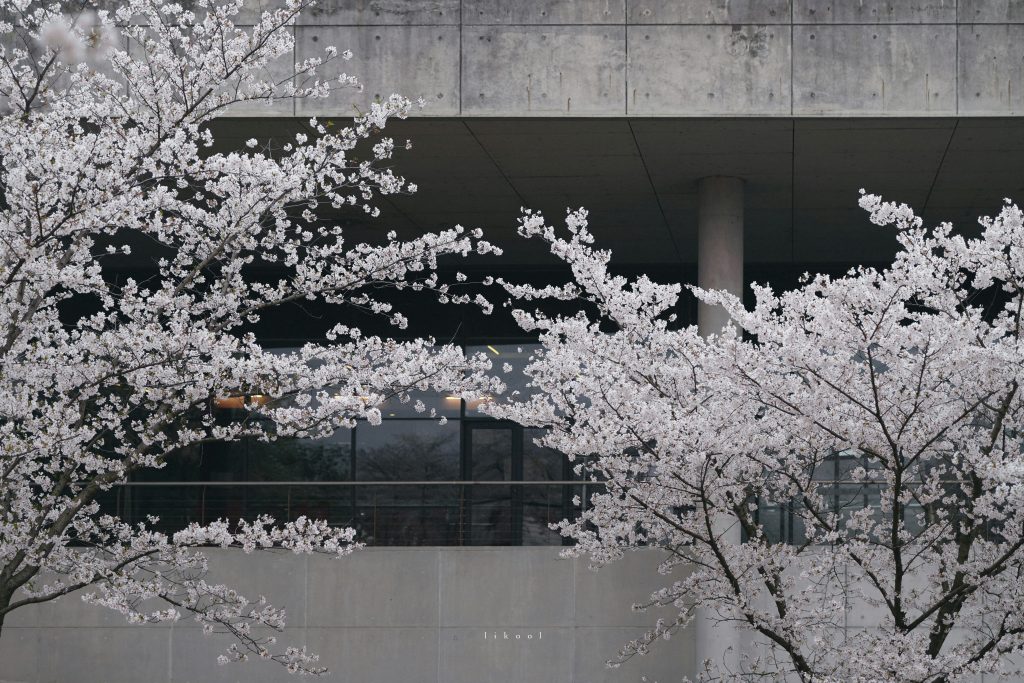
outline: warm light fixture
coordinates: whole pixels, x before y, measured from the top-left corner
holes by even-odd
[[[240,394],[214,398],[213,402],[214,408],[225,409],[242,409],[248,406],[258,406],[267,405],[271,400],[270,396],[262,394]]]
[[[487,345],[487,348],[491,351],[496,355],[500,355],[500,353],[495,347],[491,345]]]
[[[476,408],[483,404],[492,402],[494,399],[494,397],[490,395],[484,395],[472,401],[467,401],[467,408],[471,410]]]

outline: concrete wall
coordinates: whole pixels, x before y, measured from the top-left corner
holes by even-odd
[[[310,646],[335,673],[329,680],[357,683],[563,683],[636,682],[644,674],[652,681],[672,681],[694,673],[693,637],[664,641],[651,655],[632,660],[616,670],[603,666],[627,640],[637,637],[657,616],[631,612],[631,603],[645,599],[658,582],[656,551],[633,553],[615,566],[594,573],[581,561],[559,559],[558,548],[539,548],[370,548],[343,559],[214,551],[212,579],[232,584],[252,596],[263,594],[289,611],[289,628],[278,642]],[[9,616],[0,640],[0,681],[100,683],[178,682],[201,683],[236,681],[248,683],[294,680],[278,666],[260,662],[219,667],[214,660],[229,641],[204,635],[191,619],[167,626],[129,627],[119,615],[86,605],[74,596]],[[500,637],[484,639],[484,632]]]
[[[343,116],[392,91],[426,100],[421,116],[980,116],[1018,114],[1024,106],[1024,3],[1017,0],[548,0],[324,0],[295,27],[297,59],[319,53],[328,45],[351,49],[356,57],[343,68],[364,80],[366,92],[344,92],[327,101],[260,110],[264,113]],[[273,0],[251,0],[250,16]]]

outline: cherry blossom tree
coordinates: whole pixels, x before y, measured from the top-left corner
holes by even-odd
[[[187,7],[162,0],[126,0],[107,12],[86,2],[58,5],[25,0],[2,0],[0,55],[0,458],[0,624],[13,611],[83,589],[85,601],[118,611],[134,624],[195,616],[208,632],[225,632],[234,638],[222,662],[259,656],[305,674],[323,671],[305,648],[276,649],[273,634],[284,626],[284,611],[208,579],[205,546],[346,554],[355,549],[354,532],[303,517],[279,526],[269,516],[190,526],[172,535],[154,532],[151,524],[130,525],[102,511],[96,498],[142,468],[162,468],[182,447],[211,440],[321,436],[362,419],[379,424],[379,403],[418,390],[493,391],[486,360],[428,340],[397,341],[338,324],[319,342],[285,354],[264,349],[249,328],[276,306],[314,301],[376,314],[403,328],[406,319],[388,303],[384,291],[408,288],[448,301],[465,301],[437,277],[437,258],[495,251],[478,233],[455,228],[402,241],[393,233],[373,244],[349,243],[322,211],[350,207],[376,216],[375,197],[416,189],[386,167],[396,144],[380,134],[391,117],[404,117],[412,104],[394,95],[338,130],[310,119],[307,132],[274,147],[251,139],[244,150],[215,151],[210,123],[237,102],[322,97],[357,82],[346,74],[329,80],[323,74],[348,55],[328,47],[322,56],[289,65],[287,76],[270,77],[293,50],[290,28],[307,0],[289,0],[240,29],[234,25],[243,2],[199,0]],[[152,263],[145,277],[112,276],[132,251]],[[222,401],[244,404],[248,417],[226,423],[213,415]],[[252,277],[255,267],[274,276]]]
[[[538,288],[505,282],[521,328],[538,333],[542,344],[526,368],[533,394],[486,405],[489,414],[549,429],[542,443],[565,453],[602,486],[576,521],[563,521],[560,531],[578,542],[567,554],[588,556],[598,568],[641,546],[661,548],[664,581],[647,606],[668,610],[644,637],[626,645],[616,661],[647,651],[655,641],[695,626],[698,613],[745,634],[742,652],[704,661],[699,676],[705,680],[916,681],[935,683],[1020,673],[1014,659],[1024,646],[1024,486],[1021,312],[1024,305],[1024,213],[1008,201],[997,217],[980,219],[980,236],[967,238],[947,224],[928,229],[911,209],[862,192],[860,203],[875,224],[895,230],[900,249],[887,269],[855,268],[842,277],[806,275],[792,292],[752,285],[756,302],[750,311],[732,294],[691,288],[699,300],[726,308],[738,332],[709,338],[675,324],[672,312],[683,287],[609,275],[609,252],[594,249],[584,210],[569,213],[567,234],[556,232],[539,214],[525,213],[519,233],[542,241],[573,270],[569,285]],[[587,301],[576,315],[545,313],[545,303]],[[780,515],[796,532],[781,533]]]

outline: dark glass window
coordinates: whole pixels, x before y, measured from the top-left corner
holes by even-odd
[[[284,438],[272,441],[247,440],[247,481],[344,481],[351,479],[352,457],[352,430],[343,429],[337,431],[329,437],[318,439]]]
[[[420,481],[457,480],[459,476],[460,449],[458,424],[455,420],[443,425],[432,419],[408,420],[384,420],[378,427],[361,422],[356,429],[356,469],[357,479],[363,481]]]
[[[560,544],[563,538],[548,525],[579,513],[571,501],[575,495],[585,499],[597,489],[593,485],[561,483],[578,478],[563,455],[533,443],[543,432],[489,419],[456,397],[427,392],[412,392],[405,401],[397,397],[381,405],[382,423],[376,426],[364,422],[321,439],[282,438],[269,441],[254,438],[192,446],[169,458],[167,468],[142,472],[129,486],[117,487],[104,496],[104,505],[130,521],[143,521],[147,514],[160,515],[159,529],[172,532],[191,522],[207,523],[219,518],[250,519],[265,513],[282,522],[305,516],[329,520],[330,524],[356,526],[361,541],[377,545],[461,545]],[[522,370],[536,344],[504,344],[469,347],[467,352],[486,352],[510,389],[525,397],[528,390]],[[217,407],[217,419],[224,422],[252,417],[246,407]]]

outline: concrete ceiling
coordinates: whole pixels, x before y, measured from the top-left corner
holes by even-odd
[[[696,181],[708,175],[732,175],[746,179],[746,261],[752,263],[800,265],[878,262],[890,258],[896,245],[891,233],[871,225],[857,205],[859,187],[912,205],[930,221],[950,220],[970,230],[977,215],[997,212],[1004,196],[1024,202],[1024,120],[1009,118],[977,119],[926,118],[904,119],[496,119],[420,118],[390,123],[387,132],[397,140],[412,139],[414,149],[397,153],[393,169],[421,187],[417,195],[388,198],[373,229],[394,228],[405,234],[460,224],[484,228],[487,238],[506,247],[505,264],[546,264],[536,245],[515,238],[515,221],[521,206],[542,210],[553,220],[560,220],[567,207],[587,206],[599,245],[613,250],[615,263],[644,265],[692,264],[696,257]],[[264,137],[303,125],[301,121],[238,119],[220,122],[216,135],[221,144],[232,145],[250,137]],[[363,233],[354,214],[352,230]]]

